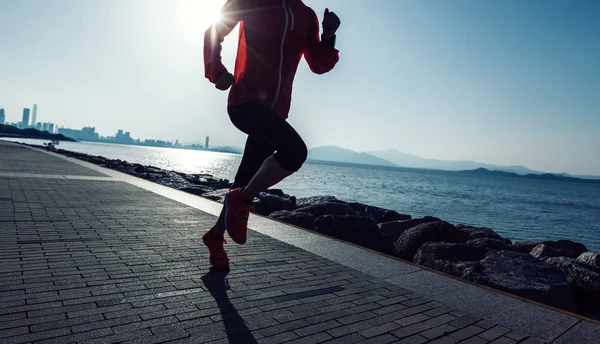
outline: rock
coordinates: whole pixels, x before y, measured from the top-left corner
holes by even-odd
[[[221,189],[209,192],[208,192],[201,195],[203,197],[223,204],[225,196],[230,190],[228,189]]]
[[[274,195],[284,197],[282,196],[287,196],[284,193],[281,189],[269,189],[264,192],[267,193]]]
[[[584,252],[578,257],[577,258],[578,261],[588,265],[597,269],[600,269],[600,252]]]
[[[270,218],[277,220],[300,227],[310,230],[314,230],[316,217],[308,213],[293,211],[282,210],[280,211],[276,211],[269,215]]]
[[[429,222],[420,224],[407,230],[402,233],[394,245],[394,250],[396,255],[401,258],[412,261],[415,255],[421,246],[427,242],[441,242],[464,243],[468,240],[468,234],[464,231],[458,229],[454,226],[444,221],[438,221],[436,222]]]
[[[552,257],[544,259],[545,263],[553,265],[559,268],[566,276],[570,288],[574,295],[578,308],[581,313],[593,313],[600,316],[600,275],[599,271],[575,259],[568,257]]]
[[[326,215],[318,218],[317,217],[315,231],[342,240],[383,253],[388,254],[392,252],[392,245],[385,240],[378,230],[377,224],[370,218],[358,215]]]
[[[297,199],[296,207],[301,208],[325,202],[332,202],[345,203],[345,202],[338,200],[336,197],[332,196],[314,196],[310,197],[302,198]]]
[[[559,240],[557,241],[534,241],[516,242],[512,245],[519,248],[522,252],[527,253],[532,253],[533,249],[537,246],[543,244],[550,245],[555,251],[560,252],[560,256],[566,256],[574,258],[588,250],[583,244],[567,240]],[[545,249],[548,251],[548,248]]]
[[[206,186],[199,185],[196,185],[192,186],[188,186],[178,189],[181,191],[187,192],[195,195],[202,196],[207,193],[215,191],[213,188]]]
[[[389,242],[395,242],[400,236],[403,232],[411,228],[423,223],[441,221],[439,218],[428,216],[423,218],[413,219],[402,221],[394,221],[382,223],[378,224],[379,230],[385,237]]]
[[[307,206],[295,209],[297,211],[309,213],[317,217],[328,215],[349,215],[354,214],[354,210],[345,203],[335,202],[314,202]]]
[[[556,267],[542,262],[525,253],[509,250],[490,250],[479,264],[481,265],[480,274],[471,277],[472,281],[532,300],[573,312],[576,308],[566,279],[562,271]]]
[[[106,159],[102,159],[98,157],[93,157],[92,159],[88,160],[89,162],[100,165],[101,164],[105,164]]]
[[[558,241],[549,241],[538,245],[531,250],[530,254],[535,257],[539,259],[550,257],[568,257],[575,258],[588,250],[583,244],[567,240],[560,240]]]
[[[258,195],[257,199],[254,203],[256,213],[265,216],[267,216],[276,211],[285,210],[291,211],[295,209],[296,199],[294,196],[279,196],[272,194],[263,192]]]
[[[231,188],[231,184],[228,180],[224,179],[218,179],[213,177],[209,175],[203,174],[196,175],[192,174],[184,175],[184,178],[193,184],[208,186],[216,189],[220,189]]]
[[[420,248],[414,258],[414,262],[421,265],[429,267],[433,267],[435,262],[439,261],[462,262],[467,261],[472,262],[482,260],[485,256],[487,250],[483,248],[472,247],[465,244],[457,243],[435,242],[427,242]]]
[[[485,227],[476,227],[459,224],[456,227],[467,232],[469,234],[469,238],[472,239],[487,238],[500,239],[504,239],[494,231],[492,229]]]
[[[160,184],[174,188],[179,189],[186,187],[191,186],[191,185],[186,179],[175,173],[170,172],[165,174],[160,175],[156,175],[156,176],[152,181]]]
[[[505,250],[507,249],[518,250],[518,248],[513,247],[511,241],[507,239],[499,239],[486,237],[482,238],[470,239],[466,244],[467,246],[477,248],[482,248],[486,250],[492,250],[490,249],[499,250]]]
[[[360,215],[368,217],[379,223],[394,221],[409,220],[412,218],[410,215],[400,214],[395,211],[354,202],[355,203],[347,203],[351,208]]]

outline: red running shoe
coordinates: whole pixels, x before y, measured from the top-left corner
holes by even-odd
[[[239,244],[244,244],[247,239],[247,226],[249,213],[254,210],[253,206],[244,202],[241,198],[241,187],[230,191],[225,197],[224,203],[225,209],[225,226],[228,233],[233,241]]]
[[[214,239],[212,235],[212,229],[203,235],[202,239],[204,244],[208,247],[210,255],[210,264],[217,268],[225,269],[229,269],[229,259],[225,251],[223,246],[226,241],[224,239],[221,241]]]

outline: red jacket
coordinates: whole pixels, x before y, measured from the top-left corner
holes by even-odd
[[[257,102],[271,109],[285,119],[288,115],[290,107],[293,81],[300,60],[303,55],[313,73],[321,74],[330,71],[339,60],[338,51],[334,47],[334,41],[319,41],[319,22],[315,12],[300,0],[227,0],[222,10],[221,20],[206,31],[204,39],[205,76],[215,84],[220,74],[227,71],[221,61],[221,45],[225,37],[240,22],[238,49],[234,75],[236,80],[229,93],[229,106],[250,102]]]

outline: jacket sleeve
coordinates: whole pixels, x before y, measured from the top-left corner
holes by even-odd
[[[313,10],[312,13],[314,23],[309,31],[307,45],[304,50],[303,54],[311,70],[312,71],[317,74],[323,74],[332,70],[339,60],[339,51],[335,47],[335,37],[331,40],[325,41],[319,39],[319,21]]]
[[[220,19],[207,29],[204,35],[204,46],[203,50],[204,56],[205,76],[210,82],[215,83],[222,72],[227,72],[226,68],[222,63],[221,52],[222,48],[222,44],[225,38],[235,27],[242,19],[249,6],[249,0],[227,0],[221,11]]]

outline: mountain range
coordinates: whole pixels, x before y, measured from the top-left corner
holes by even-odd
[[[309,150],[308,159],[310,160],[372,165],[395,167],[402,167],[424,169],[456,171],[479,170],[484,169],[490,171],[497,171],[513,173],[519,175],[547,175],[547,173],[539,171],[532,170],[524,166],[515,165],[513,166],[504,166],[481,163],[473,161],[459,161],[428,159],[392,149],[380,151],[358,152],[335,146],[323,146],[314,148]],[[571,177],[586,179],[600,179],[600,176],[576,176],[565,173],[554,174],[554,176]]]

